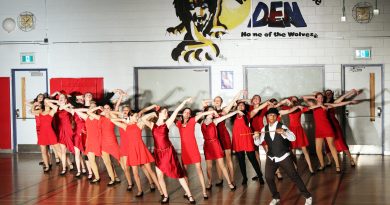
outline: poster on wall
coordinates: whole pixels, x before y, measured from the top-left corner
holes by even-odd
[[[300,1],[252,0],[201,0],[197,1],[187,0],[173,0],[173,5],[175,13],[180,22],[179,24],[170,26],[165,30],[170,34],[180,36],[182,40],[177,46],[172,49],[171,56],[173,60],[178,61],[182,59],[187,62],[200,61],[210,61],[222,57],[223,50],[221,50],[218,44],[218,39],[247,39],[260,38],[264,39],[271,38],[318,38],[318,34],[304,29],[308,26],[305,20],[305,16],[301,11]],[[321,0],[313,0],[310,5],[302,4],[307,8],[314,9],[321,4]]]
[[[232,89],[234,88],[233,83],[234,82],[233,77],[233,71],[221,71],[221,89]]]

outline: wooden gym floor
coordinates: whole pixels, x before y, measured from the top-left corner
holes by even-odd
[[[102,166],[103,161],[99,160],[102,181],[96,185],[90,185],[85,175],[82,179],[76,179],[73,172],[63,177],[58,175],[61,169],[54,164],[51,172],[47,174],[43,173],[42,167],[38,165],[40,158],[40,154],[0,154],[0,204],[70,204],[74,205],[87,204],[159,204],[160,196],[158,191],[151,193],[147,182],[141,173],[142,185],[144,189],[144,197],[136,198],[136,187],[130,192],[126,191],[127,184],[119,167],[115,168],[123,182],[113,187],[107,187],[108,177]],[[339,204],[343,205],[390,204],[390,166],[390,156],[362,155],[356,157],[357,164],[356,168],[351,168],[348,161],[342,161],[343,174],[336,174],[334,166],[312,176],[309,173],[303,157],[298,160],[298,171],[313,196],[314,204],[319,205]],[[241,186],[241,174],[235,160],[237,190],[233,192],[229,190],[225,181],[223,188],[213,186],[208,200],[204,200],[197,176],[194,167],[190,167],[189,172],[190,187],[197,204],[221,204],[225,205],[238,204],[268,204],[272,197],[266,184],[261,186],[258,182],[249,180],[247,186]],[[296,204],[304,204],[304,199],[299,193],[295,185],[285,176],[283,180],[277,181],[277,185],[282,197],[281,204],[291,205]],[[166,179],[170,198],[170,204],[185,204],[189,203],[183,197],[184,192],[177,180]],[[249,162],[247,162],[248,177],[254,176],[254,172]],[[262,156],[262,169],[264,172],[264,156]],[[312,161],[315,161],[315,156],[312,156]]]

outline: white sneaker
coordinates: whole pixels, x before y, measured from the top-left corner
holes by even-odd
[[[308,197],[310,198],[306,198],[305,205],[312,205],[312,197]]]
[[[268,204],[271,205],[275,205],[279,204],[280,200],[281,199],[274,199]]]

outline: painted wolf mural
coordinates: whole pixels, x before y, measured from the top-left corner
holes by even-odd
[[[227,32],[227,26],[220,22],[220,18],[222,10],[222,0],[174,0],[173,4],[175,8],[177,17],[180,19],[181,23],[175,27],[169,27],[167,30],[168,33],[177,34],[185,32],[184,40],[178,44],[176,48],[172,52],[171,56],[177,62],[181,56],[186,62],[195,59],[199,61],[206,60],[212,60],[220,55],[219,47],[210,38],[219,38]],[[237,3],[242,4],[245,0],[235,0]]]

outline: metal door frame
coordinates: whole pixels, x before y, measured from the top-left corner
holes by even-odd
[[[21,71],[45,71],[46,73],[46,91],[48,94],[48,85],[49,87],[48,80],[48,69],[46,68],[24,68],[20,69],[16,68],[12,68],[14,69],[11,69],[11,85],[12,93],[11,91],[12,99],[12,103],[11,108],[12,106],[12,113],[11,111],[12,117],[12,149],[15,154],[17,151],[17,120],[15,116],[16,116],[16,104],[15,81],[15,76],[16,72]]]
[[[341,65],[342,83],[342,92],[345,93],[345,71],[346,67],[357,66],[376,67],[380,67],[381,79],[381,92],[380,90],[381,96],[381,106],[382,110],[381,121],[381,140],[382,156],[384,155],[385,145],[385,140],[384,117],[385,113],[384,98],[384,92],[383,94],[384,88],[384,65],[382,64],[343,64]],[[343,121],[344,119],[343,131],[345,132],[345,130],[346,120],[344,116]],[[345,134],[343,135],[346,136]]]

